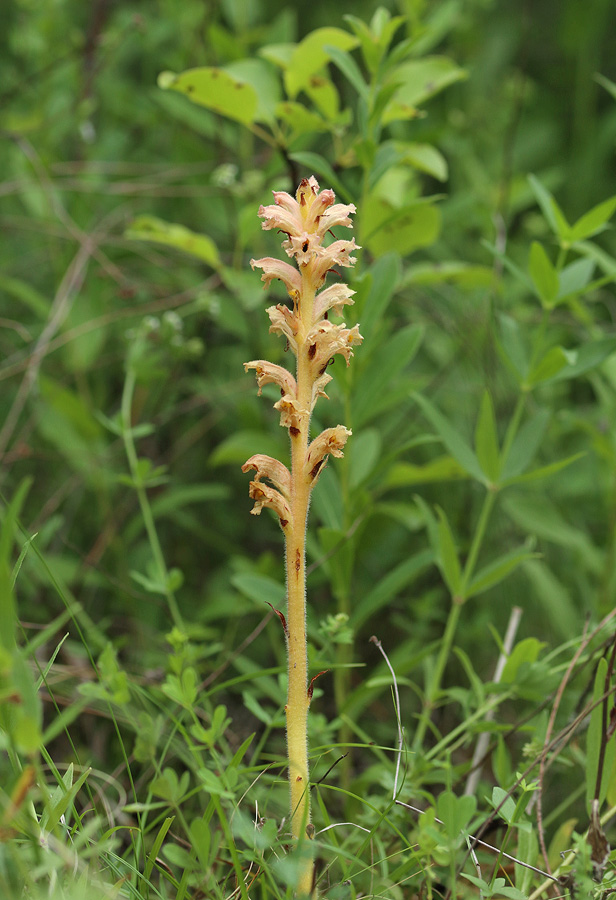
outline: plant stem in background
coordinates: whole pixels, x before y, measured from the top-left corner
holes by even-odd
[[[352,304],[352,291],[343,283],[322,290],[327,274],[336,266],[352,266],[356,259],[350,253],[358,247],[354,241],[335,240],[325,247],[324,236],[336,225],[350,227],[354,205],[334,204],[335,195],[330,189],[321,192],[314,176],[301,182],[295,198],[284,192],[274,192],[275,205],[259,208],[264,230],[278,229],[288,236],[282,245],[288,256],[296,261],[297,268],[271,257],[251,261],[252,268],[261,267],[266,288],[276,278],[284,283],[293,306],[278,304],[267,309],[271,322],[270,330],[285,337],[296,358],[296,377],[282,367],[260,359],[245,364],[246,370],[255,369],[259,390],[269,382],[279,386],[282,398],[273,406],[280,412],[280,424],[288,429],[291,447],[291,469],[269,456],[257,454],[244,463],[243,471],[256,470],[249,494],[255,503],[252,513],[259,515],[263,507],[270,507],[277,513],[286,542],[287,617],[277,610],[286,633],[288,661],[288,687],[286,721],[289,770],[291,830],[297,842],[311,836],[307,723],[314,678],[309,685],[307,659],[305,537],[310,494],[330,454],[340,457],[350,431],[341,425],[326,429],[310,443],[310,416],[319,397],[326,397],[324,389],[331,377],[326,370],[331,359],[339,353],[349,362],[353,346],[362,341],[357,325],[350,329],[328,320],[330,312],[340,316],[344,305]],[[313,891],[313,861],[309,856],[300,861],[297,888],[299,896],[310,896]]]
[[[134,487],[136,491],[138,500],[156,569],[157,576],[164,593],[174,625],[183,632],[185,628],[175,596],[169,585],[169,575],[158,536],[144,481],[139,466],[139,461],[134,441],[132,418],[132,406],[136,380],[136,372],[129,359],[122,397],[121,406],[122,437]]]

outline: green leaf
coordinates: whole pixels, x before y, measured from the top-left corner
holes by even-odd
[[[51,832],[58,824],[61,818],[66,812],[69,806],[73,801],[81,788],[90,774],[91,770],[90,768],[85,769],[76,782],[72,784],[73,770],[72,762],[63,777],[63,785],[58,787],[52,795],[44,811],[40,821],[41,829]]]
[[[354,629],[358,629],[380,610],[390,602],[395,596],[423,574],[433,563],[434,559],[432,551],[423,550],[400,563],[392,569],[382,578],[362,597],[354,605],[351,616],[351,623]]]
[[[572,295],[582,293],[590,281],[594,272],[595,264],[592,259],[577,259],[559,272],[559,291],[557,299],[559,303],[564,299]]]
[[[193,820],[190,826],[189,831],[192,847],[196,852],[202,868],[202,871],[207,872],[211,864],[210,854],[211,842],[211,832],[209,824],[202,818]]]
[[[304,91],[313,103],[317,109],[328,121],[333,122],[338,119],[340,106],[340,101],[338,92],[334,84],[327,78],[315,75],[311,78],[309,83],[304,87]]]
[[[530,559],[538,558],[540,554],[534,553],[525,547],[510,552],[501,556],[480,570],[475,576],[465,593],[467,599],[485,591],[499,583],[503,580],[523,562]]]
[[[209,460],[210,465],[215,466],[234,464],[241,465],[255,453],[255,447],[260,452],[275,458],[281,455],[282,444],[271,435],[263,432],[248,430],[240,430],[232,433],[219,444],[213,452]]]
[[[327,559],[326,563],[332,590],[335,597],[348,597],[349,593],[352,575],[354,556],[352,543],[348,539],[346,533],[340,530],[323,527],[318,529],[318,534],[323,556]]]
[[[417,353],[423,337],[423,327],[416,325],[411,325],[402,329],[373,353],[368,361],[368,365],[363,368],[355,385],[352,406],[352,420],[355,426],[360,427],[365,425],[388,408],[387,398],[391,391],[391,385],[411,362]]]
[[[595,73],[594,80],[603,87],[616,101],[616,83],[599,73]]]
[[[262,604],[270,603],[277,608],[284,606],[286,599],[286,591],[284,586],[273,579],[266,576],[250,573],[239,573],[231,577],[231,582],[235,588],[251,600],[257,603]]]
[[[552,379],[566,367],[572,365],[576,362],[577,356],[576,351],[567,351],[561,345],[550,349],[536,365],[528,375],[526,381],[526,387],[531,388],[542,382],[547,381]]]
[[[311,32],[297,45],[292,54],[284,74],[284,81],[287,94],[292,100],[309,82],[311,77],[326,65],[330,57],[326,47],[334,47],[344,51],[350,50],[357,46],[358,42],[357,38],[345,31],[334,27],[322,27]]]
[[[529,175],[528,179],[534,194],[546,220],[555,234],[559,237],[562,243],[569,241],[570,227],[565,217],[553,196],[549,192],[534,175]]]
[[[489,393],[486,389],[483,395],[475,433],[475,450],[478,462],[490,483],[497,484],[500,472],[500,455],[496,423],[492,401]]]
[[[177,845],[172,843],[166,843],[162,849],[163,856],[174,866],[178,868],[180,872],[194,872],[198,867],[197,861],[194,857],[194,852],[191,853],[183,847]]]
[[[557,372],[549,381],[559,381],[576,377],[593,369],[599,365],[616,351],[616,337],[609,337],[595,341],[589,341],[572,351],[568,351],[568,365]]]
[[[457,551],[451,530],[445,513],[441,508],[436,507],[439,519],[437,532],[438,536],[440,566],[445,581],[453,598],[461,598],[462,574]]]
[[[520,861],[532,865],[536,863],[538,855],[538,842],[535,830],[531,828],[518,828],[518,840],[517,855]],[[522,893],[524,897],[527,897],[530,891],[534,873],[528,867],[516,864],[515,869],[515,874],[516,886]]]
[[[584,456],[585,452],[581,451],[570,456],[534,470],[530,472],[501,481],[503,487],[515,484],[522,484],[548,477],[556,473],[565,468]]]
[[[397,142],[396,147],[400,154],[400,162],[411,166],[419,171],[425,172],[435,179],[444,182],[448,177],[448,167],[446,159],[433,145],[427,143],[407,142]]]
[[[0,274],[0,290],[6,293],[13,298],[21,302],[34,313],[42,319],[46,319],[49,313],[50,298],[42,294],[34,287],[25,281]]]
[[[501,877],[495,879],[489,884],[484,880],[478,877],[469,874],[461,873],[461,877],[469,881],[483,892],[486,897],[494,897],[501,896],[513,900],[527,900],[527,895],[516,888],[506,886],[505,879]]]
[[[500,315],[498,319],[499,325],[499,339],[497,345],[500,355],[520,383],[528,373],[528,355],[522,330],[518,322],[510,316]]]
[[[603,656],[599,661],[595,677],[593,695],[593,704],[597,704],[591,713],[586,742],[586,800],[588,809],[592,799],[594,799],[603,732],[603,703],[598,702],[605,692],[608,667],[607,659]],[[600,785],[598,799],[601,806],[605,798],[614,762],[614,755],[616,744],[614,736],[612,736],[606,746],[602,780]],[[606,720],[609,722],[609,712]],[[605,702],[609,704],[609,699]]]
[[[424,413],[437,432],[446,448],[462,467],[467,472],[474,478],[484,484],[485,478],[477,457],[468,444],[458,431],[451,426],[447,420],[433,404],[420,394],[414,394],[413,396],[421,407]]]
[[[309,132],[324,132],[330,130],[330,125],[318,114],[306,108],[303,104],[293,101],[285,101],[277,104],[276,109],[276,115],[280,121],[286,125],[291,131],[291,140]]]
[[[349,456],[349,486],[352,490],[357,487],[371,474],[381,455],[382,441],[380,432],[375,428],[362,429],[359,433],[354,433],[352,443],[346,452]]]
[[[386,125],[397,119],[405,119],[416,115],[416,108],[450,85],[467,77],[467,72],[458,66],[451,60],[442,56],[429,56],[422,59],[405,62],[393,69],[389,80],[398,84],[398,88],[383,114],[382,124]]]
[[[441,224],[441,212],[435,204],[422,202],[413,204],[397,209],[384,199],[370,194],[361,211],[365,221],[370,223],[371,231],[364,239],[364,243],[376,257],[381,256],[394,250],[404,256],[420,248],[431,245],[439,236]]]
[[[194,232],[182,225],[167,222],[161,219],[148,215],[144,215],[133,220],[125,233],[125,237],[132,240],[148,241],[173,247],[198,258],[216,270],[221,263],[217,248],[212,239],[205,235]]]
[[[147,858],[144,870],[144,880],[148,883],[156,860],[158,857],[165,837],[175,817],[171,817],[165,818],[158,832]]]
[[[389,253],[373,263],[367,271],[356,284],[357,294],[355,301],[359,311],[361,324],[361,330],[364,337],[362,352],[372,343],[378,333],[378,325],[383,321],[385,314],[394,294],[400,275],[401,268],[399,254]]]
[[[326,45],[322,48],[327,54],[332,63],[334,63],[355,89],[360,97],[367,102],[369,98],[369,90],[367,85],[355,60],[347,53],[338,47],[331,45]]]
[[[451,841],[455,841],[467,827],[476,810],[476,799],[472,796],[462,796],[458,797],[451,791],[443,791],[438,797],[436,809],[437,815],[442,821],[447,835]]]
[[[493,786],[491,802],[494,809],[498,809],[498,815],[501,817],[510,825],[514,824],[514,817],[516,809],[516,804],[512,797],[508,795],[508,792],[497,786]]]
[[[259,102],[257,92],[251,85],[234,77],[223,69],[212,67],[201,67],[187,70],[179,74],[167,71],[160,74],[158,78],[158,86],[165,90],[173,90],[186,95],[192,102],[246,125],[251,124],[255,119]]]
[[[257,94],[258,102],[254,117],[254,121],[271,125],[275,120],[275,111],[276,105],[282,98],[282,92],[279,73],[275,70],[265,60],[249,58],[226,63],[225,71],[238,81],[251,85]]]
[[[489,286],[493,282],[493,270],[486,266],[474,265],[459,261],[443,261],[445,262],[427,263],[423,262],[407,266],[402,284],[430,285],[446,283],[450,282],[463,290],[472,290]]]
[[[396,463],[388,471],[383,487],[388,490],[395,488],[435,482],[443,482],[468,478],[468,473],[452,456],[446,455],[434,459],[423,465],[417,465],[405,462]]]
[[[583,215],[571,226],[569,238],[570,242],[580,241],[592,236],[603,229],[604,225],[612,216],[616,210],[616,195],[600,203]]]
[[[353,196],[340,180],[334,171],[331,165],[323,156],[311,151],[302,151],[289,154],[290,159],[302,166],[308,174],[315,173],[326,178],[328,182],[327,186],[333,189],[340,199],[348,203],[353,201]]]
[[[542,649],[546,645],[535,638],[527,638],[517,643],[510,654],[506,662],[501,675],[501,682],[504,684],[512,684],[516,681],[519,671],[522,666],[529,666],[536,662]]]
[[[511,446],[507,459],[503,460],[503,469],[501,475],[503,482],[522,473],[528,468],[542,444],[551,416],[549,409],[539,409],[519,430]]]
[[[529,263],[529,271],[538,296],[544,307],[551,309],[559,291],[559,282],[558,275],[543,247],[540,243],[533,241],[530,252]]]

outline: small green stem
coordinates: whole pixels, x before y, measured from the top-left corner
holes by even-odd
[[[513,443],[518,431],[521,418],[524,410],[527,393],[523,391],[518,398],[513,414],[508,425],[501,453],[501,458],[503,467],[505,466],[511,450]]]
[[[482,508],[462,577],[462,585],[460,596],[451,598],[451,604],[446,625],[435,668],[432,674],[426,694],[424,709],[412,745],[417,752],[422,746],[431,713],[439,693],[445,668],[450,655],[456,630],[460,616],[461,608],[466,598],[466,592],[473,575],[479,553],[485,534],[488,522],[496,497],[496,491],[488,490],[485,496]]]
[[[461,596],[460,603],[466,601],[467,590],[473,576],[478,556],[482,545],[490,515],[497,495],[497,491],[488,489],[485,495],[479,519],[474,535],[470,550],[466,562],[462,578]]]
[[[156,529],[154,518],[145,487],[139,474],[138,465],[138,458],[133,437],[132,424],[132,406],[136,381],[136,375],[134,369],[129,364],[124,386],[121,405],[122,429],[122,434],[125,450],[150,546],[160,580],[166,586],[168,582],[168,574],[166,565]],[[165,586],[165,594],[169,609],[175,626],[184,631],[184,624],[174,594]]]
[[[423,713],[418,725],[413,744],[414,751],[418,751],[422,746],[432,710],[439,691],[443,674],[450,652],[454,636],[460,616],[461,603],[453,601],[450,608],[444,634],[435,668],[432,674],[426,694]]]

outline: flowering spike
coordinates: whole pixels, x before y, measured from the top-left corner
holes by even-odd
[[[284,233],[283,250],[296,266],[272,257],[251,260],[252,269],[260,268],[266,289],[275,278],[284,283],[292,304],[279,303],[266,309],[271,323],[270,332],[283,336],[296,358],[296,378],[284,368],[260,359],[244,364],[246,369],[255,369],[259,391],[268,383],[278,384],[282,396],[274,405],[282,426],[288,428],[291,446],[291,470],[277,460],[262,454],[253,455],[241,468],[257,472],[248,489],[255,504],[252,513],[258,516],[264,506],[275,510],[285,535],[287,582],[287,618],[276,609],[288,637],[288,692],[286,713],[289,765],[291,824],[296,841],[315,831],[311,825],[307,738],[307,715],[315,678],[308,684],[305,595],[305,535],[310,494],[330,456],[340,457],[351,431],[342,425],[326,429],[310,443],[309,434],[311,414],[319,397],[328,397],[324,389],[331,379],[326,367],[336,354],[342,354],[348,366],[354,347],[363,341],[357,325],[351,328],[328,321],[329,311],[340,317],[345,306],[352,305],[354,292],[343,282],[323,288],[328,273],[338,267],[347,268],[355,264],[355,240],[329,240],[330,229],[340,226],[350,228],[354,205],[336,204],[333,190],[321,190],[314,176],[302,180],[294,197],[284,191],[273,191],[274,204],[258,208],[264,231],[278,230]],[[310,859],[301,863],[297,886],[298,894],[312,897],[313,865]]]

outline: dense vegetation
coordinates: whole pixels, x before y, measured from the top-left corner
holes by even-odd
[[[292,897],[302,862],[290,835],[284,728],[286,688],[283,540],[275,515],[253,518],[242,464],[256,452],[288,460],[288,436],[242,364],[259,358],[292,368],[289,351],[269,333],[265,307],[287,298],[282,284],[263,287],[249,260],[280,255],[280,236],[261,229],[258,208],[312,174],[344,204],[354,204],[358,263],[337,273],[356,292],[344,320],[364,335],[349,368],[338,355],[312,434],[340,423],[353,430],[341,459],[330,460],[313,492],[307,538],[309,670],[316,681],[309,721],[316,892],[325,898],[607,897],[616,890],[616,858],[609,846],[616,809],[616,239],[610,222],[616,211],[616,35],[611,1],[401,0],[385,4],[316,1],[305,8],[270,0],[13,1],[2,9],[0,298],[0,897],[279,900]]]

